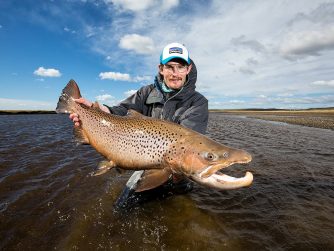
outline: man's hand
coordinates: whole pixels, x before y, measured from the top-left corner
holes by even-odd
[[[79,127],[80,126],[80,122],[79,115],[75,113],[71,113],[69,116],[69,117],[73,122],[75,127]],[[78,99],[74,99],[75,102],[80,103],[88,107],[92,107],[93,103],[90,101],[82,97]],[[110,113],[109,109],[106,106],[99,104],[99,108],[103,111],[107,113]]]
[[[69,116],[69,117],[73,122],[75,127],[79,127],[80,126],[80,122],[78,114],[74,113],[71,113]]]
[[[73,122],[75,127],[79,127],[80,126],[80,122],[79,115],[75,113],[71,113],[69,116],[69,117]],[[74,99],[75,102],[83,104],[89,107],[93,106],[92,105],[92,102],[81,97],[82,98],[76,99]]]
[[[90,107],[94,104],[92,102],[82,97],[78,99],[74,99],[75,102],[83,104],[89,107]]]

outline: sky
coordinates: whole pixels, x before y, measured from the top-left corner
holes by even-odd
[[[1,0],[0,5],[0,110],[54,110],[61,92],[70,79],[74,79],[78,84],[84,97],[92,101],[96,100],[103,104],[116,105],[144,85],[152,83],[158,71],[159,57],[164,46],[172,42],[179,42],[186,46],[198,70],[197,88],[209,101],[209,109],[275,108],[296,109],[334,106],[334,0],[216,0],[64,0]]]

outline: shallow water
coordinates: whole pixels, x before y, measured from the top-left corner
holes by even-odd
[[[124,212],[114,212],[113,205],[131,172],[122,175],[113,170],[103,176],[93,177],[89,175],[102,158],[89,146],[76,146],[72,139],[72,125],[66,115],[30,115],[0,116],[0,250],[132,250],[326,250],[334,250],[334,187],[333,183],[334,171],[334,132],[329,130],[277,123],[235,116],[212,113],[210,117],[208,136],[221,143],[234,147],[245,149],[253,155],[253,161],[247,165],[230,167],[225,171],[236,176],[241,176],[248,170],[254,173],[254,182],[251,187],[230,191],[219,191],[196,185],[191,193],[149,202]]]

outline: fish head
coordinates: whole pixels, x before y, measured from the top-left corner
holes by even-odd
[[[192,137],[187,140],[189,144],[186,151],[182,155],[183,172],[191,179],[203,185],[223,190],[232,189],[248,186],[252,183],[253,179],[252,173],[246,172],[245,176],[240,178],[233,177],[222,173],[221,170],[234,164],[243,164],[248,163],[252,160],[252,156],[246,151],[225,146],[202,135],[197,137]]]

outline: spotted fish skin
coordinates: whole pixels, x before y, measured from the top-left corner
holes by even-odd
[[[182,127],[175,124],[160,120],[156,120],[151,118],[143,118],[123,116],[108,114],[98,109],[89,108],[80,104],[72,111],[80,115],[81,125],[88,139],[88,141],[94,148],[108,159],[113,161],[120,167],[133,170],[140,169],[145,165],[145,169],[155,168],[153,169],[161,168],[164,163],[177,155],[177,145],[182,145],[181,139],[186,133]]]
[[[153,188],[166,181],[172,173],[182,174],[203,185],[220,189],[232,189],[247,186],[252,183],[253,177],[248,171],[244,178],[236,178],[216,173],[221,169],[236,163],[247,163],[251,161],[251,155],[244,151],[228,147],[218,143],[192,130],[171,122],[142,116],[122,116],[106,113],[94,106],[88,107],[73,100],[81,97],[80,91],[75,81],[71,80],[63,90],[56,108],[56,113],[75,113],[79,115],[81,126],[75,129],[75,135],[80,141],[90,144],[113,165],[124,169],[139,170],[146,170],[138,190],[141,191]]]

